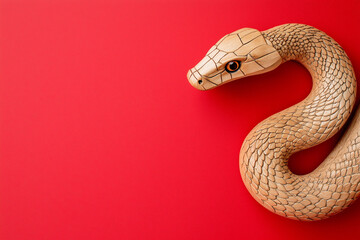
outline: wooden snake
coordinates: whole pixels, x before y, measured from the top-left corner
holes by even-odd
[[[240,153],[240,172],[245,185],[253,197],[267,209],[279,215],[292,219],[308,221],[325,219],[346,209],[360,194],[360,110],[357,111],[348,129],[337,145],[325,160],[311,173],[304,175],[296,175],[289,170],[287,163],[289,158],[293,153],[316,145],[332,137],[344,124],[350,115],[355,102],[356,86],[355,75],[350,60],[340,45],[323,32],[311,26],[300,24],[284,24],[262,32],[255,29],[244,28],[229,34],[220,39],[208,52],[204,58],[193,68],[189,70],[187,77],[192,86],[200,90],[208,90],[237,79],[270,71],[289,60],[296,60],[305,66],[311,74],[313,81],[313,86],[311,92],[303,101],[268,118],[260,123],[248,134],[243,143]]]

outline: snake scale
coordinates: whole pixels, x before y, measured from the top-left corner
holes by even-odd
[[[344,135],[336,146],[324,161],[311,173],[304,175],[297,175],[291,172],[288,167],[288,159],[295,152],[312,147],[332,137],[344,124],[351,114],[355,102],[356,86],[355,75],[350,60],[339,44],[323,32],[313,27],[302,24],[285,24],[263,31],[250,28],[243,28],[225,36],[216,43],[196,66],[188,71],[187,77],[192,86],[200,90],[207,90],[238,79],[271,71],[283,63],[290,60],[298,61],[307,68],[313,78],[313,86],[309,95],[302,101],[266,119],[260,123],[248,134],[243,143],[240,153],[240,171],[244,184],[252,196],[267,209],[279,215],[292,219],[307,221],[319,220],[327,218],[344,210],[360,195],[360,110],[357,111]]]

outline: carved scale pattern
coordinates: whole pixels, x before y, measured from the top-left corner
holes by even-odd
[[[352,123],[340,142],[328,157],[316,170],[306,175],[301,176],[291,173],[287,165],[288,158],[295,152],[318,144],[333,136],[342,126],[349,116],[355,102],[356,82],[351,63],[343,49],[331,38],[321,31],[306,25],[286,24],[262,32],[264,37],[279,53],[283,61],[296,60],[303,64],[311,73],[313,80],[313,89],[307,98],[301,102],[281,112],[270,117],[259,124],[251,131],[244,141],[240,154],[240,170],[244,183],[254,198],[269,210],[286,217],[301,220],[318,220],[326,218],[343,210],[358,197],[360,190],[360,130],[359,111],[355,116]]]
[[[270,117],[257,125],[246,137],[240,152],[240,171],[245,185],[254,198],[261,204],[274,213],[293,219],[309,221],[323,219],[340,212],[351,204],[360,195],[360,109],[355,115],[347,131],[338,144],[320,166],[310,173],[302,176],[294,174],[288,169],[287,163],[291,154],[318,144],[333,136],[344,124],[350,115],[355,101],[356,81],[351,62],[342,48],[330,37],[321,31],[310,26],[299,24],[286,24],[261,32],[255,29],[245,28],[238,30],[223,37],[210,49],[206,55],[194,68],[190,69],[187,76],[191,85],[200,90],[206,90],[214,88],[231,81],[273,70],[282,63],[291,60],[299,61],[308,69],[312,76],[313,82],[313,88],[308,97],[301,102]],[[228,73],[225,69],[225,65],[232,61],[241,61],[241,67],[239,71]]]

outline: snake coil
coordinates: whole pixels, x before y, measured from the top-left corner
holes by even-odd
[[[252,196],[267,209],[279,215],[292,219],[308,221],[325,219],[343,210],[356,200],[360,193],[360,110],[358,110],[344,135],[337,145],[325,160],[311,173],[304,175],[296,175],[289,170],[287,163],[290,156],[296,152],[316,145],[332,137],[344,124],[350,115],[355,102],[356,86],[355,75],[350,60],[340,45],[323,32],[311,26],[300,24],[284,24],[262,32],[255,29],[244,28],[229,34],[220,39],[208,52],[204,58],[193,68],[189,70],[187,77],[192,86],[201,90],[208,90],[228,82],[249,76],[271,71],[281,64],[289,60],[296,60],[306,67],[311,74],[313,81],[313,87],[310,93],[303,101],[268,118],[261,122],[248,134],[243,143],[240,153],[240,170],[243,181]],[[227,67],[230,62],[239,62],[239,68],[235,70],[235,65],[230,72]]]

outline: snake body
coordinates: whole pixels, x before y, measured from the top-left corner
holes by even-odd
[[[323,162],[311,173],[304,175],[296,175],[289,170],[287,163],[290,156],[296,152],[316,145],[332,137],[344,124],[349,117],[355,103],[356,85],[355,75],[350,60],[339,44],[323,32],[311,26],[300,24],[285,24],[261,32],[255,29],[244,28],[229,34],[222,38],[211,48],[202,61],[188,72],[188,80],[196,89],[207,90],[237,79],[270,71],[288,60],[296,60],[306,67],[311,74],[313,81],[313,87],[310,94],[303,101],[268,118],[260,123],[248,134],[243,143],[240,153],[240,171],[244,184],[254,198],[267,209],[279,215],[292,219],[308,221],[325,219],[343,210],[356,200],[360,193],[360,109],[356,112],[347,130],[337,145]],[[233,62],[241,65],[237,69]]]

